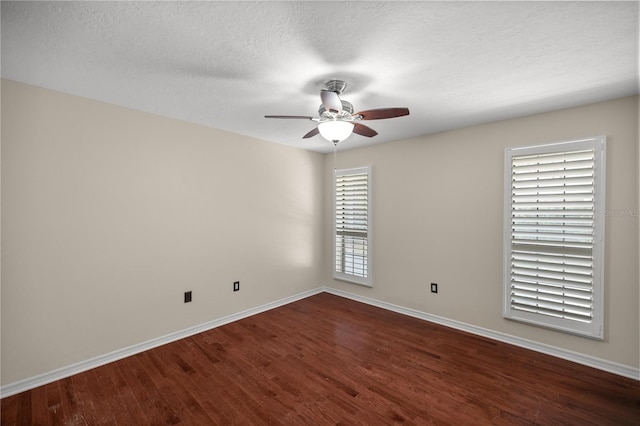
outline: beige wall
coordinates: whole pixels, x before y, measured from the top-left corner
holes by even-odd
[[[639,367],[639,346],[638,207],[638,97],[632,97],[608,102],[500,122],[338,153],[338,168],[373,165],[374,288],[369,288],[331,280],[329,258],[324,270],[325,280],[338,289],[457,321],[633,367]],[[623,212],[606,218],[605,301],[605,341],[600,342],[502,319],[503,265],[503,166],[505,148],[570,140],[597,135],[607,135],[607,169],[606,208],[614,213]],[[331,197],[330,173],[334,165],[332,156],[325,157],[325,197]],[[325,229],[331,229],[331,205],[325,204]],[[439,283],[439,294],[430,293],[429,282]],[[325,247],[331,248],[331,237],[329,231],[325,235]]]
[[[125,347],[321,286],[322,244],[322,155],[30,86],[2,80],[2,384],[5,385]],[[193,290],[193,303],[183,304],[183,291]],[[232,293],[232,282],[241,281],[241,291]]]

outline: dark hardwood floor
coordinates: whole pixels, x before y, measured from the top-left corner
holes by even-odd
[[[633,380],[331,295],[324,293],[248,318],[1,400],[1,425],[160,425],[267,424],[322,425],[436,424],[444,425],[640,425],[640,382]]]

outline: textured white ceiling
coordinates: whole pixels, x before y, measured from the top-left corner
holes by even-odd
[[[316,125],[311,121],[265,119],[264,114],[317,115],[319,92],[327,79],[338,78],[349,83],[342,97],[360,110],[384,107],[409,107],[411,116],[366,122],[380,134],[370,139],[355,134],[341,144],[341,149],[392,141],[507,118],[605,100],[638,93],[638,2],[187,2],[1,2],[2,77],[267,140],[327,153],[333,146],[319,136],[304,141],[301,137]]]

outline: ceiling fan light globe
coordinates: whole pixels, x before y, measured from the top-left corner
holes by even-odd
[[[327,121],[318,125],[318,129],[322,137],[331,142],[335,144],[344,140],[350,136],[353,130],[354,125],[350,122],[340,121]]]

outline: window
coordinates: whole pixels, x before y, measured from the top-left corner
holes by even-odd
[[[603,339],[603,299],[605,143],[604,136],[587,139],[541,146],[507,149],[505,157],[505,278],[504,317],[598,339]]]
[[[372,286],[371,265],[371,167],[358,168],[335,171],[334,192],[334,278],[368,286]]]

